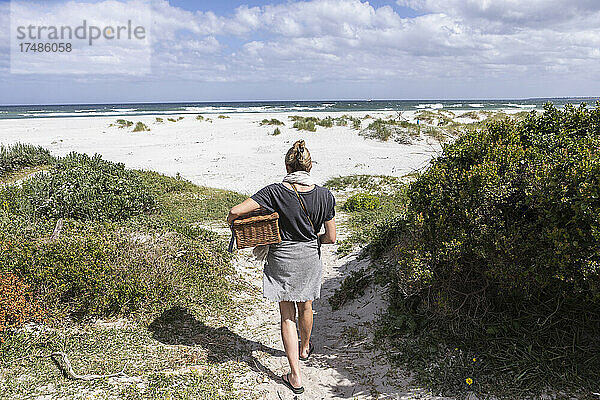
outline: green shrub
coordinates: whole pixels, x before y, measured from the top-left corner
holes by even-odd
[[[280,135],[281,133],[281,132],[279,128],[275,128],[274,133],[273,131],[273,136]]]
[[[317,124],[320,126],[324,127],[329,128],[333,127],[333,122],[334,122],[332,118],[328,116],[328,117],[318,120]]]
[[[396,130],[390,126],[392,125],[387,120],[377,119],[368,125],[368,127],[360,134],[366,137],[373,138],[383,141],[387,141],[392,137]]]
[[[260,126],[267,125],[273,125],[280,126],[285,124],[281,121],[277,119],[273,118],[274,119],[264,119],[261,121]]]
[[[168,118],[166,119],[170,122],[177,122],[177,120],[173,118]]]
[[[480,120],[480,116],[478,112],[476,111],[470,111],[459,115],[460,118],[469,118],[475,120]]]
[[[13,274],[23,280],[52,316],[74,315],[79,317],[125,315],[147,319],[174,305],[189,307],[199,317],[227,317],[234,285],[231,256],[226,250],[226,242],[215,233],[199,228],[198,222],[221,220],[231,206],[242,201],[246,196],[223,190],[199,187],[181,178],[172,178],[149,171],[127,171],[121,165],[103,161],[99,156],[93,157],[72,154],[58,162],[57,167],[39,179],[48,182],[49,191],[38,196],[27,185],[0,187],[0,273]],[[43,205],[54,205],[58,211],[56,216],[67,217],[58,239],[50,241],[56,221],[30,202],[33,196]],[[140,194],[152,200],[152,207],[144,210],[116,210],[123,200],[118,197],[131,194],[133,199]],[[81,219],[69,219],[71,214],[86,216]],[[114,221],[106,221],[114,213]],[[0,312],[11,313],[10,308]],[[47,192],[54,193],[48,199]]]
[[[408,213],[404,218],[393,220],[381,229],[371,246],[374,255],[393,261],[381,273],[391,282],[393,319],[399,320],[393,335],[411,335],[405,322],[410,320],[414,331],[437,335],[450,342],[449,346],[478,352],[485,360],[486,368],[477,380],[479,390],[494,390],[500,378],[506,387],[544,390],[549,386],[591,389],[600,379],[600,358],[591,354],[600,354],[600,320],[591,316],[600,311],[600,135],[600,105],[595,109],[567,107],[562,112],[547,104],[543,115],[529,114],[522,122],[499,118],[482,130],[467,132],[453,143],[443,147],[443,153],[408,188]],[[438,363],[440,372],[454,381],[451,390],[456,390],[463,379],[444,363]]]
[[[200,221],[222,221],[224,215],[226,215],[230,208],[248,198],[238,193],[224,190],[197,186],[186,180],[169,177],[150,171],[135,171],[141,178],[144,185],[157,199],[160,222],[155,215],[148,216],[141,214],[135,219],[142,219],[146,223],[151,223],[155,226],[164,226],[174,229],[181,223],[190,224],[196,224]]]
[[[53,315],[58,316],[67,314],[82,317],[120,315],[142,312],[155,313],[177,304],[186,304],[205,315],[221,309],[229,302],[227,292],[232,285],[225,280],[231,272],[229,262],[230,256],[226,253],[224,245],[216,235],[207,231],[195,235],[157,230],[131,231],[113,223],[82,222],[66,219],[62,233],[56,241],[50,242],[40,237],[52,232],[50,224],[41,223],[46,232],[38,226],[27,228],[28,222],[21,218],[7,220],[7,214],[1,214],[0,219],[3,233],[0,237],[0,272],[8,271],[21,277]]]
[[[56,160],[50,153],[48,150],[41,147],[18,143],[14,145],[6,147],[4,145],[0,145],[0,178],[27,167],[41,166],[53,164]]]
[[[376,196],[370,194],[364,193],[359,193],[349,197],[344,204],[343,209],[350,212],[357,211],[368,210],[372,210],[377,209],[380,205],[380,199]]]
[[[132,123],[134,122],[122,119],[118,119],[116,122],[116,124],[119,128],[123,128],[130,127],[134,124]]]
[[[163,118],[156,117],[156,123],[162,123],[164,122]]]
[[[337,126],[347,126],[348,124],[349,116],[345,115],[342,116],[335,119],[335,122]]]
[[[323,184],[324,186],[335,191],[355,190],[357,189],[368,192],[372,194],[394,194],[405,189],[405,185],[400,178],[391,176],[377,175],[350,175],[331,178]]]
[[[133,130],[133,132],[135,132],[150,131],[150,130],[145,124],[141,122],[138,122]]]
[[[10,193],[15,202],[14,206],[19,208],[21,212],[32,215],[57,218],[96,219],[121,220],[140,213],[149,212],[155,208],[155,200],[135,172],[125,169],[124,165],[102,160],[100,155],[90,156],[73,153],[58,160],[51,170],[39,174],[24,182],[20,189],[4,189],[6,193]]]
[[[314,122],[312,121],[297,121],[293,123],[293,128],[300,130],[304,130],[314,132],[316,131],[316,127]]]
[[[353,129],[357,129],[356,130],[360,129],[361,125],[361,119],[348,115],[345,114],[340,117],[335,118],[331,119],[337,126],[347,126],[348,122],[352,122]],[[328,117],[326,118],[330,118],[332,117]]]
[[[224,115],[223,115],[219,115],[218,118],[221,119],[227,119],[231,117]]]
[[[293,128],[300,130],[304,130],[314,132],[316,131],[316,125],[324,127],[329,128],[333,127],[334,122],[339,121],[329,116],[322,119],[315,117],[311,116],[307,117],[297,116],[291,116],[289,117],[294,123]]]
[[[196,120],[200,121],[204,120],[204,117],[201,115],[197,115],[196,118]]]

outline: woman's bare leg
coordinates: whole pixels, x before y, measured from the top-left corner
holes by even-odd
[[[285,351],[290,365],[291,371],[289,378],[290,383],[295,387],[300,387],[302,386],[299,362],[298,345],[298,336],[296,328],[296,312],[295,303],[284,301],[279,303],[281,318],[281,333]]]
[[[313,316],[312,301],[307,301],[305,302],[300,302],[296,303],[298,308],[298,321],[301,339],[300,356],[304,357],[308,356],[310,340],[313,324]]]

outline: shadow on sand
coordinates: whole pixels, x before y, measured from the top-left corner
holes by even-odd
[[[253,355],[253,351],[261,351],[277,357],[286,356],[283,351],[271,348],[257,342],[246,339],[230,331],[227,327],[213,328],[196,319],[186,308],[177,306],[165,311],[149,325],[148,329],[152,333],[152,337],[161,343],[169,345],[200,346],[208,352],[207,356],[208,360],[214,363],[222,363],[230,361],[244,362],[253,371],[266,374],[269,378],[275,381],[280,381],[280,377],[264,365]]]

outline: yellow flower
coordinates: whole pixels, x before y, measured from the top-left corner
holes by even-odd
[[[466,382],[468,385],[472,385],[473,381],[471,378],[468,378],[467,377]]]
[[[478,360],[475,358],[472,359],[474,363],[475,362]]]

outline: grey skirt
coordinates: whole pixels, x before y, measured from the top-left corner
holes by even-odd
[[[322,262],[320,258],[317,240],[308,242],[284,241],[278,244],[270,245],[263,274],[263,295],[266,299],[277,302],[286,301],[301,302],[319,299],[322,280]]]

